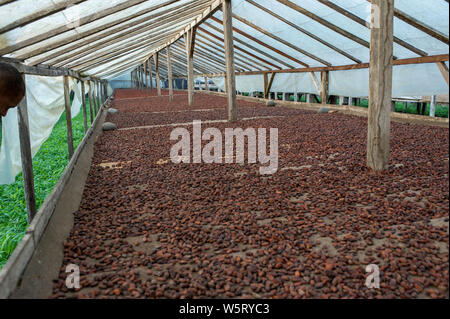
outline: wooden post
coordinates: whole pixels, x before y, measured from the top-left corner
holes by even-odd
[[[322,71],[321,74],[321,102],[322,104],[326,104],[328,103],[329,89],[329,72],[327,71]]]
[[[233,36],[232,15],[232,11],[231,0],[224,0],[222,5],[223,19],[224,41],[226,64],[226,83],[228,99],[228,121],[236,121],[237,119],[236,87],[235,76],[234,49]]]
[[[151,58],[149,58],[148,62],[147,60],[149,71],[149,75],[150,85],[150,89],[153,90],[153,80],[152,73]]]
[[[93,90],[91,83],[93,81],[87,81],[89,88],[89,94],[88,92],[89,98],[90,116],[90,120],[91,126],[94,120],[93,100],[92,95],[92,88]]]
[[[173,89],[172,74],[172,68],[171,57],[170,46],[167,46],[167,66],[168,78],[169,96],[169,100],[172,101],[173,101],[174,97]]]
[[[205,90],[208,91],[209,91],[208,80],[208,79],[205,75],[204,79],[205,83]]]
[[[149,88],[148,87],[148,65],[147,60],[144,64],[144,71],[145,85],[145,89]]]
[[[339,99],[339,105],[342,106],[344,105],[345,97],[344,96],[340,96]]]
[[[83,111],[84,129],[84,133],[86,133],[88,129],[87,116],[86,102],[85,91],[85,84],[82,80],[81,82],[82,106]]]
[[[263,74],[264,87],[263,98],[266,99],[268,98],[268,74],[266,73]]]
[[[67,133],[68,147],[69,161],[72,157],[74,152],[73,139],[72,125],[71,112],[70,96],[69,83],[69,78],[68,76],[64,76],[64,86],[65,108],[66,113]]]
[[[436,97],[434,94],[432,97],[431,95],[430,111],[430,117],[435,117],[436,101]]]
[[[161,96],[161,87],[160,82],[159,65],[159,54],[158,52],[153,55],[154,59],[155,67],[156,80],[156,84],[158,96]]]
[[[18,106],[17,114],[18,120],[19,135],[21,154],[23,180],[28,222],[30,224],[37,212],[34,185],[34,178],[31,147],[29,127],[29,123],[26,94]],[[22,75],[22,76],[25,83],[25,75]]]
[[[368,129],[367,156],[367,165],[372,169],[376,171],[381,171],[388,168],[389,160],[390,138],[390,119],[392,95],[393,44],[394,0],[372,0],[372,19],[370,49],[370,63]]]
[[[193,57],[195,44],[195,40],[196,32],[195,28],[191,28],[184,36],[187,56],[187,68],[188,80],[187,78],[188,86],[188,100],[189,106],[193,106],[194,102],[194,78],[193,61]]]

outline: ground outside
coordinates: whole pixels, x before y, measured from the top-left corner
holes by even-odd
[[[336,113],[327,114],[281,107],[270,108],[261,103],[238,100],[238,122],[227,124],[226,98],[204,93],[195,93],[194,106],[189,107],[186,92],[175,92],[174,102],[170,102],[166,90],[160,98],[155,91],[117,90],[112,106],[120,112],[108,115],[107,120],[118,125],[118,130],[104,133],[96,142],[94,156],[80,208],[75,214],[74,228],[65,243],[64,258],[59,278],[54,285],[53,298],[368,298],[449,298],[448,227],[449,205],[449,130],[443,128],[393,122],[391,132],[391,167],[383,174],[374,174],[366,168],[367,118]],[[175,124],[191,123],[187,128],[191,133],[193,120],[202,120],[202,128],[279,128],[279,157],[278,172],[272,175],[260,175],[260,164],[174,164],[170,159],[170,149],[176,142],[169,139]],[[70,264],[79,265],[81,273],[81,288],[74,291],[66,287],[66,267]],[[370,289],[366,286],[368,264],[379,267],[380,288]]]

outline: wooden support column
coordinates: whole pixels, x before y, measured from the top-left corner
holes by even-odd
[[[208,80],[208,78],[206,77],[204,77],[205,85],[205,90],[208,91],[209,91]]]
[[[144,64],[144,69],[145,89],[149,88],[148,87],[148,65],[147,60]]]
[[[237,121],[237,113],[236,90],[235,74],[234,51],[233,35],[232,16],[232,11],[231,0],[224,0],[222,5],[223,19],[224,41],[226,64],[226,83],[228,99],[228,121]]]
[[[159,65],[159,54],[158,52],[153,55],[154,59],[155,67],[156,80],[156,84],[158,96],[161,96],[161,86],[160,82]]]
[[[372,6],[377,6],[376,10],[372,9],[372,25],[371,30],[370,53],[369,105],[368,116],[367,166],[376,171],[387,170],[389,163],[390,139],[390,119],[392,95],[393,45],[394,0],[372,0]],[[373,21],[378,18],[380,21]]]
[[[28,222],[30,224],[37,212],[34,185],[34,178],[31,147],[29,127],[29,123],[26,94],[18,106],[17,114],[18,120],[19,135],[21,154],[23,180]],[[23,75],[23,79],[25,82],[25,75]]]
[[[90,122],[91,126],[94,120],[94,108],[93,103],[92,90],[93,90],[91,82],[93,81],[87,81],[89,88],[89,94],[88,92],[89,99],[90,117]]]
[[[270,91],[274,80],[275,74],[276,73],[271,73],[270,81],[266,72],[264,75],[264,97],[265,99],[269,99],[270,97]]]
[[[66,115],[67,131],[68,151],[69,157],[69,161],[72,157],[74,152],[73,140],[72,123],[71,112],[70,95],[69,82],[69,78],[68,76],[64,76],[64,87],[65,107]]]
[[[82,103],[83,116],[84,124],[84,133],[86,133],[88,129],[87,116],[86,100],[85,93],[85,85],[84,81],[81,81],[81,85]]]
[[[169,100],[172,101],[173,101],[174,97],[173,88],[172,69],[171,57],[170,46],[167,46],[167,64],[168,80],[169,96]]]
[[[189,106],[193,106],[194,100],[194,80],[193,57],[195,44],[196,30],[195,28],[191,28],[184,36],[186,48],[187,58],[187,68],[188,80],[187,78],[188,86],[188,100]]]
[[[322,71],[321,74],[321,102],[322,104],[326,104],[328,103],[329,89],[329,72],[327,71]]]
[[[147,62],[148,64],[149,73],[150,89],[153,90],[153,80],[152,71],[151,58],[149,58]]]

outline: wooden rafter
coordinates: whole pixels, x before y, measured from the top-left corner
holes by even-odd
[[[309,66],[305,63],[293,57],[274,47],[269,45],[262,41],[239,29],[235,27],[233,27],[233,31],[240,34],[246,38],[267,48],[274,52],[275,52],[280,55],[303,66],[307,67]],[[215,17],[211,17],[212,20],[220,24],[224,23],[219,19]]]
[[[57,57],[59,58],[61,54],[67,53],[71,53],[75,50],[82,53],[87,48],[83,47],[88,45],[90,50],[116,42],[120,41],[119,39],[127,38],[144,33],[146,31],[152,31],[152,29],[163,26],[170,23],[175,19],[178,19],[175,21],[182,21],[183,16],[186,15],[186,19],[190,18],[191,10],[186,10],[170,14],[170,10],[167,9],[168,15],[159,16],[158,14],[152,15],[151,19],[139,20],[148,22],[142,25],[134,22],[123,25],[116,28],[112,28],[118,24],[114,23],[110,23],[108,28],[104,25],[98,27],[94,29],[68,37],[49,46],[44,48],[39,48],[26,54],[19,56],[19,58],[28,59],[54,49],[63,48],[49,55],[33,60],[33,64],[37,64],[45,62]],[[71,44],[71,43],[81,39],[83,39],[83,44],[75,43]],[[112,35],[114,36],[106,39],[104,38]],[[61,48],[69,43],[69,46]],[[97,43],[92,44],[97,41]]]
[[[316,0],[319,2],[327,6],[350,19],[367,28],[370,29],[370,23],[347,10],[337,5],[330,1],[326,0]],[[427,56],[428,54],[424,51],[394,36],[394,42],[415,53],[420,56]]]
[[[261,27],[260,27],[249,21],[235,14],[233,14],[233,18],[238,20],[241,22],[267,36],[292,49],[297,51],[302,54],[327,66],[331,66],[331,63],[328,62],[302,49],[283,39],[277,36]]]
[[[288,0],[276,0],[279,2],[300,13],[321,24],[337,33],[350,39],[355,42],[359,43],[361,45],[367,47],[365,48],[370,48],[370,43],[367,41],[358,37],[351,33],[328,21],[314,14],[300,6]]]
[[[260,65],[266,68],[270,68],[266,66],[268,65],[275,68],[276,69],[281,69],[281,67],[270,62],[246,50],[239,46],[235,45],[234,46],[235,50],[238,50],[246,54],[251,57],[264,63],[266,65]],[[199,26],[198,30],[222,42],[223,44],[224,39],[200,27]],[[209,38],[202,36],[205,38],[212,42],[212,41],[208,39]],[[252,61],[259,64],[259,63],[254,60]],[[239,56],[238,52],[235,53]]]
[[[64,10],[71,6],[72,6],[88,0],[66,0],[61,2],[60,2],[49,7],[45,8],[30,15],[26,16],[11,23],[1,28],[0,29],[0,35],[14,29],[25,26],[26,25],[59,12]]]
[[[7,47],[0,50],[0,55],[5,55],[32,45],[48,39],[68,31],[74,28],[64,25],[56,28],[45,33],[40,34],[36,36],[17,43],[13,45]],[[91,14],[80,19],[80,25],[84,25],[114,14],[123,10],[137,5],[148,0],[130,0],[115,6],[114,6],[97,13]]]
[[[252,45],[251,45],[247,42],[240,39],[236,37],[233,37],[234,42],[236,42],[240,44],[245,46],[251,50],[256,52],[264,56],[289,68],[294,68],[293,66],[269,54],[268,53],[261,50]],[[207,22],[204,22],[204,26],[205,25],[214,30],[218,32],[222,35],[223,35],[223,30],[222,30]]]
[[[251,0],[245,0],[248,2],[279,20],[283,22],[292,27],[298,31],[305,34],[311,38],[330,48],[335,51],[353,61],[357,63],[361,63],[362,61],[351,55],[342,50],[317,36],[305,29],[300,27],[297,25],[275,13],[263,6]]]

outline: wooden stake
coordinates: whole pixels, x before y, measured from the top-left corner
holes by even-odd
[[[84,132],[86,133],[88,129],[87,116],[86,100],[85,93],[85,85],[84,81],[81,81],[82,106],[83,112],[84,128]]]
[[[392,95],[393,44],[394,0],[372,0],[372,6],[376,6],[376,10],[372,10],[374,14],[372,18],[374,22],[371,29],[370,63],[369,98],[368,125],[367,160],[367,165],[372,169],[376,171],[387,170],[389,162],[390,138],[390,119]]]
[[[69,161],[72,157],[74,152],[73,139],[72,125],[71,112],[70,97],[69,82],[69,78],[68,76],[64,76],[64,87],[65,107],[66,115],[67,131],[68,151],[69,157]]]
[[[22,170],[25,198],[27,210],[28,223],[30,224],[37,212],[34,185],[34,178],[31,147],[29,127],[29,122],[27,104],[26,94],[20,103],[17,110],[19,134],[21,152]],[[23,75],[23,79],[25,82],[25,75]]]

